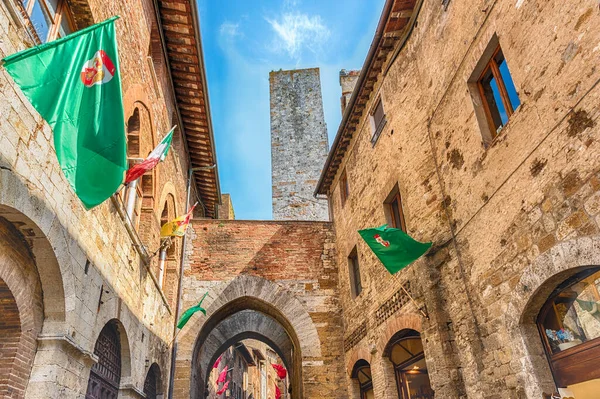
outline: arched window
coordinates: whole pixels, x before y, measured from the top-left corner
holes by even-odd
[[[360,391],[360,399],[373,399],[374,395],[372,379],[370,364],[365,360],[361,359],[355,363],[352,373],[352,378],[357,380],[359,385]]]
[[[140,116],[138,107],[136,107],[127,122],[127,147],[128,167],[132,167],[136,163],[140,156],[140,131],[141,127]],[[125,190],[124,197],[127,214],[132,224],[135,228],[139,219],[139,200],[141,192],[137,181],[129,183]]]
[[[600,361],[600,268],[582,270],[557,286],[541,309],[537,319],[538,328],[551,366],[555,382],[562,396],[568,396],[579,397],[580,389],[585,389],[589,392],[600,392],[600,369],[598,365]]]
[[[434,397],[434,393],[431,388],[424,356],[423,344],[419,332],[412,330],[403,330],[393,335],[384,352],[384,356],[388,357],[394,366],[396,383],[397,383],[398,395],[399,399],[430,399]]]
[[[153,363],[148,372],[144,384],[144,389],[143,391],[147,399],[157,399],[161,392],[159,391],[160,387],[160,370],[157,364]]]
[[[121,348],[116,324],[111,322],[106,324],[102,330],[95,344],[94,354],[98,357],[98,362],[92,366],[90,373],[85,399],[116,399],[118,395],[121,375]]]

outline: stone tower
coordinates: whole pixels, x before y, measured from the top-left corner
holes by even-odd
[[[342,69],[339,74],[339,82],[342,89],[341,104],[341,110],[343,114],[349,102],[353,92],[355,86],[358,80],[360,74],[360,70],[350,70]]]
[[[307,220],[318,221],[329,220],[328,205],[326,199],[315,199],[313,195],[328,153],[328,141],[323,109],[320,80],[320,73],[318,68],[284,71],[274,71],[270,73],[271,144],[272,166],[272,191],[273,219],[278,220]]]

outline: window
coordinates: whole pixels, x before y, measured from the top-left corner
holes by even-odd
[[[349,186],[347,178],[346,171],[344,170],[341,175],[340,180],[340,189],[342,206],[345,204],[347,199],[349,195]]]
[[[555,381],[559,389],[567,389],[575,391],[578,385],[585,382],[590,389],[600,389],[600,370],[597,366],[597,360],[600,356],[600,272],[598,268],[584,270],[576,274],[559,285],[549,297],[539,313],[537,321],[539,330],[546,352],[551,363]]]
[[[482,105],[490,132],[491,140],[495,138],[506,124],[514,112],[520,105],[520,101],[506,61],[500,46],[497,46],[484,68],[477,81],[477,85]]]
[[[396,185],[386,200],[385,205],[387,209],[387,213],[390,226],[396,228],[400,229],[406,233],[406,226],[404,217],[403,213],[402,204],[401,198],[398,186]]]
[[[351,292],[353,297],[356,298],[361,293],[362,289],[359,264],[357,250],[355,246],[348,257],[349,272],[350,278]]]
[[[357,361],[353,369],[352,374],[352,378],[357,380],[360,390],[360,399],[374,399],[374,393],[373,389],[372,376],[370,366],[370,364],[365,360],[362,359]]]
[[[386,347],[384,352],[384,356],[389,358],[394,367],[399,399],[434,399],[434,393],[431,387],[426,366],[422,341],[418,332],[413,330],[402,330],[394,335]]]
[[[383,128],[387,122],[384,111],[382,102],[381,97],[377,101],[375,106],[371,112],[370,118],[371,122],[372,138],[371,140],[372,144],[375,144]]]
[[[47,42],[67,35],[75,30],[75,26],[72,15],[66,0],[23,0],[23,5],[30,20],[41,42]]]

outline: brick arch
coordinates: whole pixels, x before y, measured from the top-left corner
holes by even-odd
[[[354,368],[355,364],[361,359],[366,361],[370,364],[372,364],[372,355],[370,350],[368,349],[366,341],[363,340],[362,342],[355,346],[347,352],[346,357],[346,372],[348,377],[350,377]]]
[[[541,308],[557,285],[571,276],[587,268],[600,266],[600,236],[578,238],[558,243],[553,247],[537,257],[535,261],[522,271],[520,280],[507,304],[507,309],[504,315],[504,321],[508,332],[514,339],[510,340],[511,349],[519,359],[522,366],[517,376],[528,397],[541,397],[543,392],[553,392],[555,389],[552,375],[536,325],[536,319]]]
[[[42,302],[42,289],[41,284],[34,260],[23,236],[8,220],[0,217],[0,364],[0,397],[23,398],[27,387],[37,348],[37,338],[42,329],[44,314]]]
[[[409,329],[414,330],[420,333],[422,332],[422,320],[420,316],[416,314],[399,314],[389,318],[382,324],[381,329],[376,345],[378,353],[383,354],[386,347],[390,340],[397,332]]]
[[[34,266],[39,278],[43,293],[43,317],[44,321],[43,330],[44,334],[56,334],[64,333],[64,323],[66,319],[64,287],[70,285],[73,281],[65,278],[70,274],[61,270],[70,268],[74,260],[72,256],[61,256],[61,263],[57,260],[58,254],[70,254],[67,239],[68,233],[59,222],[54,211],[45,206],[30,192],[28,187],[9,170],[0,170],[0,218],[4,218],[16,228],[22,237],[34,261]]]

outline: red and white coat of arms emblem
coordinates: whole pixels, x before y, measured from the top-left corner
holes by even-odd
[[[114,76],[116,69],[113,63],[104,50],[100,50],[95,53],[93,58],[85,62],[82,68],[80,76],[81,80],[87,88],[97,84],[103,84],[109,82]]]

